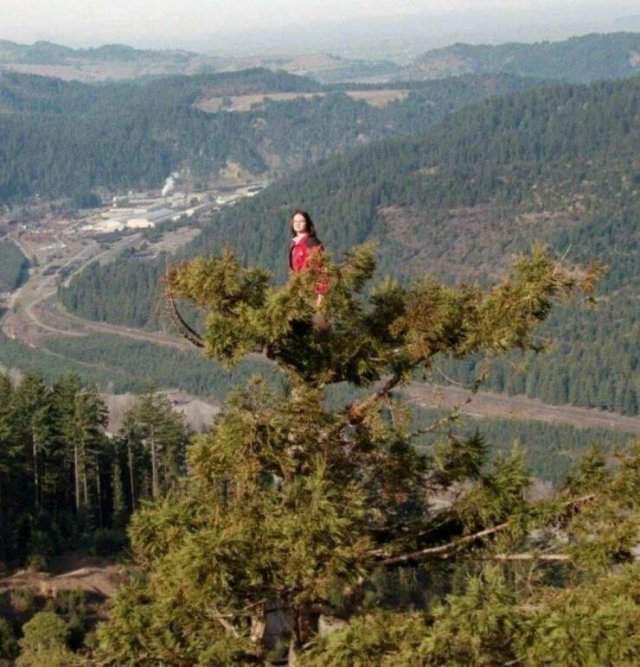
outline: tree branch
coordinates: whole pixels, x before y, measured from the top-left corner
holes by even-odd
[[[220,615],[215,613],[210,616],[216,621],[230,634],[235,638],[238,638],[240,635],[237,629],[227,619]]]
[[[430,434],[446,424],[456,422],[460,417],[460,412],[462,407],[470,402],[470,398],[463,403],[453,406],[449,413],[433,422],[428,426],[423,428],[417,429],[408,435],[407,439],[411,440],[423,435]]]
[[[510,520],[496,526],[465,536],[444,544],[382,559],[379,563],[386,567],[411,563],[432,558],[446,560],[458,551],[470,545],[483,538],[491,536],[508,528],[512,524]],[[499,554],[490,558],[498,560],[552,560],[552,558],[530,554],[519,555]],[[591,494],[563,502],[561,506],[563,509],[577,506],[596,498],[596,494]],[[556,560],[570,560],[569,556],[557,555]]]
[[[354,401],[348,408],[348,422],[353,425],[360,423],[364,418],[368,410],[380,400],[388,397],[392,390],[398,385],[404,381],[405,373],[412,370],[422,363],[425,360],[421,358],[414,362],[407,368],[392,375],[372,394],[366,398],[360,401]]]
[[[435,371],[444,379],[451,384],[470,391],[473,393],[478,393],[479,388],[483,381],[483,377],[475,378],[471,385],[467,385],[452,378],[444,372],[440,367],[434,366],[433,369]]]
[[[184,319],[179,312],[173,295],[168,288],[165,291],[165,298],[167,305],[168,314],[181,335],[195,346],[200,348],[204,348],[204,342],[202,338]]]
[[[430,547],[409,553],[387,558],[382,560],[381,564],[385,566],[389,566],[413,562],[430,558],[436,558],[447,559],[454,553],[460,549],[480,539],[502,531],[510,526],[512,522],[508,521],[494,527],[488,528],[478,532],[435,547]]]
[[[568,562],[572,560],[571,556],[567,554],[540,554],[525,552],[526,553],[504,554],[498,554],[481,558],[481,560],[491,560],[504,562],[513,561],[517,561],[526,562],[530,561],[553,562]]]

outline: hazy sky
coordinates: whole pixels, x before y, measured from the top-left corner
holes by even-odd
[[[638,14],[637,3],[625,0],[521,0],[349,0],[167,0],[0,0],[2,15],[0,23],[0,38],[23,42],[45,39],[65,43],[71,46],[86,46],[109,42],[126,42],[136,46],[171,47],[187,47],[211,34],[272,31],[294,25],[321,22],[337,23],[376,17],[400,17],[404,15],[429,15],[450,16],[456,30],[464,26],[465,15],[474,16],[476,20],[484,11],[493,22],[496,16],[509,20],[548,22],[583,21],[588,24],[628,14]]]

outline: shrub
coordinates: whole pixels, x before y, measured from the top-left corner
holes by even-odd
[[[33,572],[46,572],[48,569],[48,563],[46,557],[41,554],[37,553],[35,554],[30,554],[27,564],[28,569]]]
[[[47,602],[45,609],[46,611],[53,612],[62,617],[68,623],[69,635],[68,640],[72,648],[78,648],[82,645],[85,635],[87,627],[87,593],[83,591],[73,590],[66,591],[58,591],[55,597]]]
[[[54,613],[45,611],[37,614],[27,623],[23,627],[24,636],[19,642],[22,652],[16,663],[16,667],[74,667],[79,664],[78,658],[68,649],[67,642],[69,635],[69,626],[64,620]]]
[[[30,589],[19,589],[11,591],[10,602],[13,609],[16,613],[30,615],[35,611],[35,597],[34,592]]]
[[[125,549],[128,543],[127,536],[123,531],[106,529],[101,529],[96,531],[93,535],[91,550],[96,556],[107,556],[116,554]]]
[[[18,655],[18,646],[12,626],[6,619],[0,617],[0,659],[12,660]]]
[[[67,623],[59,616],[52,612],[43,611],[35,614],[31,620],[23,626],[23,637],[19,642],[23,650],[37,651],[59,645],[66,646],[69,633],[69,629]]]

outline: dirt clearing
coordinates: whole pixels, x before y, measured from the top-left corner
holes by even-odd
[[[272,93],[260,93],[225,97],[221,96],[210,97],[201,100],[195,105],[201,110],[212,113],[222,110],[237,112],[246,112],[257,106],[261,106],[267,99],[276,102],[291,101],[297,99],[310,99],[316,97],[323,97],[331,93],[325,92],[311,92],[307,93],[301,92],[276,92]],[[381,108],[390,103],[406,99],[409,93],[406,89],[386,89],[382,90],[363,90],[343,91],[354,100],[363,100],[371,106]]]

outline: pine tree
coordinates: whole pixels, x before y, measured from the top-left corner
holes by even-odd
[[[511,275],[489,291],[467,286],[453,288],[425,278],[405,287],[389,280],[368,291],[375,267],[372,247],[355,248],[340,266],[326,260],[274,288],[263,270],[243,268],[230,252],[216,258],[200,258],[179,266],[167,277],[168,300],[189,299],[202,309],[206,330],[202,338],[174,312],[186,336],[212,357],[232,365],[250,353],[263,353],[283,371],[286,387],[277,389],[257,378],[232,396],[212,430],[196,438],[188,453],[188,478],[177,493],[139,510],[132,519],[130,534],[135,559],[145,576],[125,587],[115,599],[109,620],[100,630],[99,664],[233,665],[264,664],[285,638],[289,644],[289,664],[376,665],[392,650],[399,654],[429,631],[427,618],[397,611],[388,619],[367,620],[366,596],[377,576],[425,561],[452,562],[482,548],[487,559],[537,562],[539,554],[526,542],[531,528],[542,521],[558,521],[580,498],[535,509],[524,498],[529,481],[519,452],[486,468],[486,446],[481,437],[444,441],[427,453],[419,453],[407,411],[393,394],[418,369],[427,369],[441,356],[496,355],[515,348],[532,349],[534,327],[546,318],[554,301],[577,289],[591,290],[596,272],[563,269],[541,248],[516,261]],[[513,660],[516,648],[499,642],[511,613],[494,607],[510,604],[515,594],[498,575],[485,574],[492,585],[486,593],[470,584],[440,634],[451,652],[456,623],[479,621],[478,641],[471,636],[454,659],[423,664],[474,664],[465,660],[482,654],[483,664]],[[340,616],[349,625],[335,634],[334,645],[319,639],[319,620]],[[359,389],[344,405],[327,400],[330,386],[345,382]],[[315,289],[319,278],[331,286],[320,308],[328,327],[319,328]],[[459,498],[438,512],[431,503],[455,489]],[[440,645],[423,651],[445,655]]]
[[[186,445],[189,439],[190,433],[183,416],[173,410],[167,398],[163,395],[151,390],[141,395],[125,416],[122,429],[128,453],[127,457],[131,484],[131,495],[135,507],[135,499],[140,497],[141,493],[137,489],[147,486],[150,490],[148,496],[155,500],[159,499],[175,486],[178,479],[184,472]]]
[[[72,375],[62,377],[50,387],[39,376],[31,375],[15,385],[5,376],[0,377],[0,560],[22,563],[34,555],[40,561],[58,550],[73,548],[75,540],[88,528],[102,528],[111,526],[114,500],[111,475],[117,453],[104,432],[107,417],[105,406],[95,387],[83,387],[78,378]],[[124,515],[116,519],[122,522]]]
[[[101,525],[102,505],[100,482],[100,454],[107,444],[103,430],[106,425],[108,416],[106,407],[95,386],[88,386],[77,392],[74,397],[70,428],[71,438],[73,445],[73,462],[74,492],[76,512],[88,521],[88,525]]]
[[[11,478],[15,477],[19,450],[13,434],[11,403],[13,392],[13,386],[8,375],[0,374],[0,561],[5,561],[9,552],[8,544],[9,538],[9,532],[7,525],[10,484]]]
[[[43,461],[42,460],[43,450],[46,445],[46,437],[42,428],[44,424],[42,417],[49,403],[50,398],[48,390],[42,378],[35,375],[28,375],[19,385],[13,398],[14,411],[12,417],[17,439],[20,443],[22,448],[22,456],[29,471],[29,490],[32,495],[32,504],[37,510],[41,499],[41,478]]]

